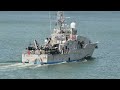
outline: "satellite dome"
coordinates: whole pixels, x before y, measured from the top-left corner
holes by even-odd
[[[70,27],[75,29],[76,23],[74,22],[73,21],[70,25]]]

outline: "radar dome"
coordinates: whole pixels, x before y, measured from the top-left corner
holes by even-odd
[[[75,29],[76,23],[74,22],[73,21],[70,25],[71,28]]]

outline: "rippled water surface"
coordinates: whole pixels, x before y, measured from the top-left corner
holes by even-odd
[[[78,34],[84,36],[88,37],[94,42],[99,41],[98,49],[96,49],[91,60],[87,60],[82,62],[78,62],[64,63],[53,65],[46,65],[40,66],[42,65],[22,64],[21,61],[21,54],[27,45],[35,39],[41,44],[42,44],[45,38],[50,35],[51,30],[48,28],[50,27],[49,22],[49,12],[45,11],[28,11],[30,12],[24,11],[0,11],[0,78],[3,79],[97,79],[115,79],[120,78],[120,25],[120,12],[110,11],[71,11],[67,11],[65,12],[65,16],[71,17],[66,20],[70,23],[72,21],[76,21],[77,25]],[[52,29],[54,25],[55,13],[55,12],[52,11],[51,13],[52,25]]]

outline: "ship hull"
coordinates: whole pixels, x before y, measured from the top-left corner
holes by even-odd
[[[58,54],[53,54],[55,55],[49,54],[43,54],[39,55],[33,54],[27,55],[29,54],[22,54],[22,62],[25,63],[41,64],[54,64],[55,63],[66,62],[64,61],[69,62],[80,60],[87,57],[92,57],[94,51],[96,46],[97,46],[97,43],[93,44],[90,44],[85,46],[84,48],[80,49],[76,50],[78,49],[74,50],[68,52],[70,53]]]

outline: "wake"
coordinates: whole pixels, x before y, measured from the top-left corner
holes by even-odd
[[[19,69],[28,68],[32,68],[32,69],[41,67],[46,66],[57,65],[69,63],[76,62],[76,63],[81,61],[76,61],[68,62],[64,61],[66,62],[62,62],[53,64],[46,64],[40,65],[42,64],[37,64],[23,63],[19,62],[15,63],[10,62],[12,63],[0,63],[0,70],[6,69],[4,70],[8,69],[6,70],[13,69]],[[80,62],[84,63],[87,62],[87,59],[85,59]]]

